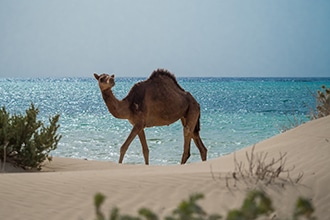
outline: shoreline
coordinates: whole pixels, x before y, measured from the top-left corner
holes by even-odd
[[[55,157],[51,161],[46,163],[41,172],[0,173],[0,193],[1,197],[0,206],[1,216],[5,219],[89,219],[95,219],[93,196],[98,192],[102,193],[107,197],[102,207],[103,212],[107,214],[116,205],[122,214],[136,215],[139,208],[147,207],[162,217],[168,215],[183,199],[187,199],[192,193],[203,193],[205,198],[198,203],[210,214],[217,213],[225,216],[228,210],[240,207],[247,192],[252,189],[261,188],[272,198],[276,213],[276,219],[290,218],[295,201],[299,196],[303,196],[311,200],[315,208],[315,216],[319,219],[327,219],[330,206],[330,174],[328,170],[330,163],[330,116],[308,122],[298,127],[255,144],[254,154],[267,153],[267,159],[277,158],[281,155],[286,153],[285,167],[290,170],[290,179],[294,180],[302,174],[301,178],[297,184],[287,181],[268,185],[257,183],[246,177],[237,180],[232,177],[235,168],[234,157],[247,168],[248,164],[246,153],[250,154],[253,146],[247,147],[231,154],[201,162],[196,162],[183,165],[153,165],[119,164],[111,162]],[[283,180],[288,179],[284,173]]]

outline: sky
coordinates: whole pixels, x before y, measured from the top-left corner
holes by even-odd
[[[0,0],[0,77],[92,77],[92,73],[113,73],[122,77],[147,77],[155,68],[166,68],[179,77],[191,76],[230,77],[330,77],[330,0],[208,0],[204,1],[188,0],[74,0]]]

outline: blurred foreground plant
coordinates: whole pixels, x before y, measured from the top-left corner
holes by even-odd
[[[229,211],[225,220],[249,220],[258,219],[263,216],[269,216],[274,210],[271,199],[262,191],[255,190],[248,193],[241,208]],[[204,197],[202,194],[194,194],[190,196],[188,200],[184,200],[179,204],[177,208],[172,211],[172,215],[164,218],[166,220],[215,220],[222,219],[222,216],[217,214],[208,215],[200,205],[196,202]],[[111,210],[108,220],[113,220],[156,220],[160,219],[157,214],[146,208],[139,209],[138,216],[121,215],[118,208],[116,207]],[[293,215],[293,220],[298,220],[304,217],[303,219],[316,220],[316,218],[312,216],[314,209],[309,200],[303,198],[299,198],[296,203],[296,206]],[[101,206],[105,200],[105,196],[101,193],[97,193],[94,198],[94,203],[96,212],[97,220],[107,220],[107,219],[101,210]]]
[[[272,202],[271,200],[264,192],[260,191],[253,191],[249,192],[243,203],[242,207],[239,209],[237,209],[229,211],[226,219],[228,220],[249,219],[256,219],[260,216],[264,215],[268,216],[274,210],[272,206]]]
[[[32,103],[30,108],[25,111],[26,115],[10,115],[3,106],[0,110],[0,161],[1,159],[4,167],[6,162],[8,162],[25,169],[41,169],[42,162],[46,160],[51,160],[49,152],[56,149],[61,136],[56,133],[59,126],[57,123],[59,119],[59,115],[49,118],[49,126],[45,126],[41,121],[37,120],[37,116],[39,111]]]

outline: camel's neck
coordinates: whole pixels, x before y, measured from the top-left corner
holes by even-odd
[[[103,98],[109,111],[114,117],[122,119],[128,119],[130,115],[129,105],[127,101],[122,100],[118,100],[114,95],[111,89],[110,88],[100,92],[102,92],[102,94]]]

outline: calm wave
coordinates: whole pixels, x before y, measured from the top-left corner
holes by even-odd
[[[208,150],[208,158],[214,158],[256,143],[262,140],[280,133],[284,127],[290,127],[289,120],[308,121],[310,109],[315,107],[316,103],[313,95],[324,85],[330,88],[330,78],[178,78],[180,85],[186,90],[192,93],[201,106],[201,136]],[[60,133],[62,137],[57,149],[51,154],[55,156],[115,161],[119,159],[119,149],[131,130],[131,126],[128,121],[117,119],[109,114],[103,101],[96,81],[92,78],[60,78],[56,79],[0,79],[0,105],[5,107],[12,113],[23,113],[32,101],[40,110],[40,118],[47,123],[49,115],[60,114]],[[183,134],[180,121],[169,126],[146,128],[146,134],[150,152],[150,164],[175,164],[180,162],[183,149]],[[118,78],[113,90],[118,99],[124,98],[134,83],[144,79],[138,78]],[[124,163],[144,163],[140,143],[136,137],[124,157]],[[200,155],[192,142],[192,156],[187,162],[200,161]]]

